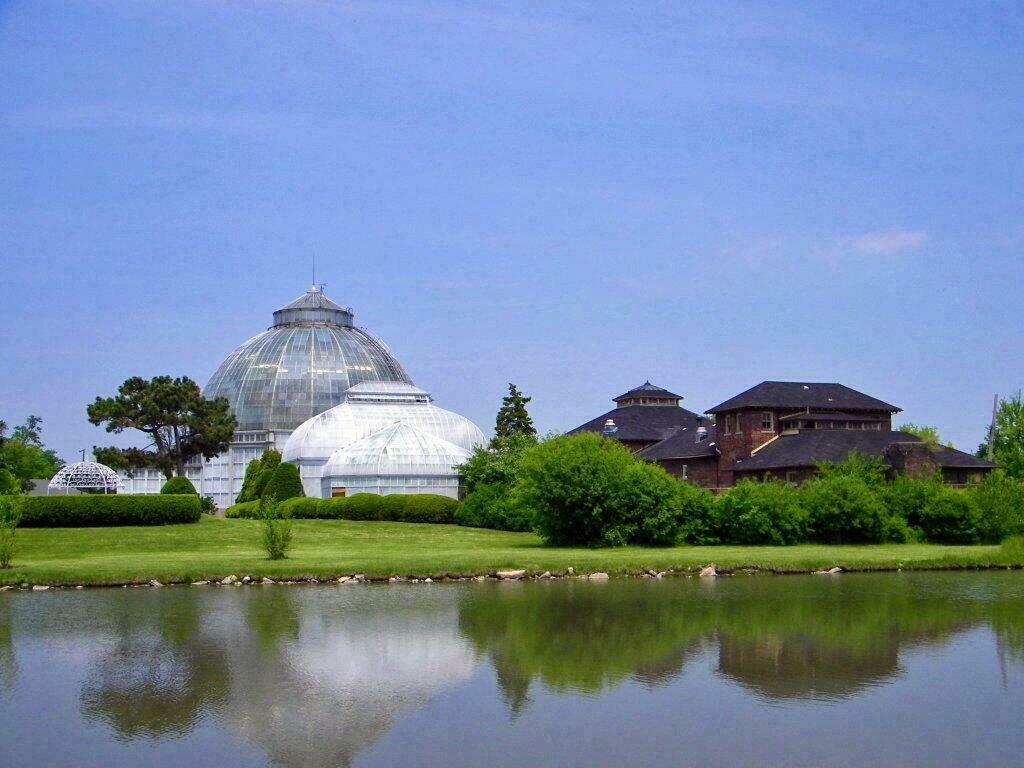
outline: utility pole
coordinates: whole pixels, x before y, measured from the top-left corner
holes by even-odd
[[[996,429],[996,420],[997,416],[999,399],[998,394],[995,394],[993,402],[992,416],[987,441],[987,459],[994,462],[994,445]]]

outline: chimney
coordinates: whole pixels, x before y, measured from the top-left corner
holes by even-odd
[[[708,438],[708,431],[704,424],[704,416],[697,416],[696,441],[699,443]]]
[[[615,423],[613,419],[610,418],[605,421],[602,431],[602,435],[606,437],[612,437],[618,432],[618,428]]]

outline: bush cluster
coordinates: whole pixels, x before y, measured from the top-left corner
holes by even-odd
[[[277,467],[281,462],[281,453],[273,449],[267,449],[260,457],[249,462],[244,475],[242,487],[236,500],[237,503],[256,501],[261,498],[268,483]]]
[[[878,543],[920,540],[942,543],[996,543],[1009,536],[1024,535],[1024,484],[996,473],[965,489],[950,488],[937,478],[922,481],[902,476],[888,481],[882,459],[854,454],[846,462],[821,465],[817,476],[798,487],[779,481],[742,481],[719,496],[678,481],[654,465],[643,463],[618,443],[589,433],[514,446],[493,445],[489,451],[479,450],[463,468],[470,491],[455,515],[460,525],[511,530],[535,530],[551,545],[615,546],[625,544],[690,544],[787,545],[806,542],[839,543]]]
[[[381,521],[448,524],[455,522],[459,502],[449,497],[432,494],[393,494],[384,496],[368,493],[359,493],[351,496],[320,500],[311,498],[290,498],[279,503],[281,514],[291,519],[337,519],[363,521]],[[260,517],[260,501],[237,503],[226,510],[226,517],[256,519]]]
[[[273,470],[262,492],[262,496],[275,501],[283,501],[287,499],[300,498],[305,496],[298,468],[293,464],[281,461]]]
[[[160,490],[160,494],[186,494],[199,495],[192,482],[187,477],[179,476],[174,476],[167,480],[162,486]]]
[[[20,500],[21,527],[79,527],[157,525],[197,522],[201,516],[201,505],[199,496],[188,494],[152,495],[116,495],[87,494],[81,495],[27,496]]]

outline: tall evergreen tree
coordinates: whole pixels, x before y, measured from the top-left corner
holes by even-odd
[[[515,385],[509,382],[509,394],[503,398],[502,404],[497,414],[495,432],[495,441],[516,435],[536,436],[536,431],[526,406],[533,398],[524,396]]]

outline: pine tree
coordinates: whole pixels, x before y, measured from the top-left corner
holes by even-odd
[[[514,384],[509,383],[509,395],[503,398],[501,406],[497,414],[495,432],[495,440],[499,440],[516,435],[536,436],[536,430],[527,410],[526,406],[533,398],[525,397]]]
[[[305,496],[298,468],[293,464],[281,461],[273,471],[263,491],[262,496],[275,501],[283,501],[287,499]]]

